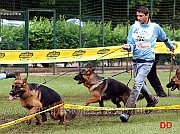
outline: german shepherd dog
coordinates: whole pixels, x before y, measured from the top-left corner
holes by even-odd
[[[27,83],[27,80],[28,76],[27,76],[23,79],[21,79],[20,74],[19,72],[16,77],[12,86],[12,89],[9,94],[10,94],[9,100],[13,100],[19,97],[20,99],[21,105],[29,110],[28,116],[29,115],[30,115],[52,107],[61,104],[63,104],[63,102],[59,94],[50,88],[43,85],[39,85],[34,83]],[[50,111],[52,119],[59,120],[59,124],[63,124],[63,122],[66,128],[66,111],[63,106],[60,106],[60,107],[53,109]],[[47,118],[45,113],[44,112],[40,115],[42,116],[42,120],[37,114],[35,117],[37,120],[37,125],[43,125],[43,122],[47,121]],[[28,125],[31,124],[31,119],[30,119],[28,120],[27,121]]]
[[[173,91],[177,88],[179,91],[180,89],[180,70],[178,69],[177,69],[175,74],[171,79],[171,80],[166,86],[167,88],[171,88],[171,91]]]
[[[122,101],[124,104],[125,105],[130,94],[131,90],[129,87],[122,83],[116,80],[108,78],[101,77],[94,72],[95,70],[92,64],[90,64],[87,68],[83,70],[77,75],[73,78],[74,80],[78,81],[78,84],[82,84],[83,83],[85,87],[86,87],[89,89],[90,93],[93,97],[88,100],[83,104],[86,106],[90,104],[90,103],[94,103],[99,102],[100,107],[104,107],[104,103],[103,102],[104,100],[108,100],[110,99],[117,107],[121,107],[120,102]],[[138,99],[139,100],[143,98],[143,97],[142,93]]]

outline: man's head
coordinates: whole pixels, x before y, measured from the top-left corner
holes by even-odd
[[[149,19],[149,9],[145,6],[141,6],[137,9],[136,13],[137,19],[141,24],[147,24]]]

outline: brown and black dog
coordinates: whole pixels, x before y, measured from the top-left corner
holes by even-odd
[[[166,86],[167,88],[171,88],[171,91],[173,91],[177,88],[179,91],[180,89],[180,70],[178,69],[177,69],[175,74],[171,79],[171,80]]]
[[[27,80],[28,76],[27,76],[23,79],[21,79],[20,74],[19,72],[16,77],[12,86],[12,89],[9,94],[10,94],[9,100],[13,100],[19,97],[20,99],[21,105],[26,108],[30,110],[29,111],[28,115],[30,115],[38,112],[52,107],[61,104],[63,104],[63,102],[59,94],[50,88],[43,85],[39,85],[34,83],[27,83]],[[63,106],[60,106],[60,107],[53,109],[50,111],[52,119],[59,120],[59,124],[63,124],[63,122],[66,128],[66,111]],[[47,121],[46,115],[44,112],[40,115],[42,116],[42,120],[37,114],[35,117],[37,120],[37,125],[43,125],[43,121]],[[28,125],[31,123],[31,119],[30,119],[27,121]]]
[[[114,79],[106,78],[100,76],[96,74],[92,64],[90,64],[87,68],[83,70],[77,75],[73,78],[74,80],[78,81],[78,84],[82,84],[83,83],[85,87],[86,87],[89,89],[90,93],[93,97],[86,101],[84,105],[86,106],[90,104],[91,103],[99,102],[100,107],[104,107],[104,103],[103,102],[104,100],[108,100],[110,99],[117,107],[121,107],[120,103],[121,101],[125,104],[126,103],[131,91],[129,87],[122,83]],[[144,96],[141,94],[138,98],[138,100],[142,99]]]

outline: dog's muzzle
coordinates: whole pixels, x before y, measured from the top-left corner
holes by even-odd
[[[82,77],[78,74],[79,75],[74,76],[73,79],[79,82],[77,83],[80,84],[81,84],[85,82],[84,78]]]
[[[22,97],[20,96],[25,92],[21,90],[22,91],[17,92],[12,90],[12,91],[9,92],[10,95],[9,100],[14,100],[18,97]]]
[[[14,96],[14,95],[13,91],[11,91],[8,93],[12,96]]]
[[[174,90],[179,87],[176,83],[175,85],[175,81],[173,81],[169,82],[166,86],[167,88],[171,88],[171,91],[175,91]]]
[[[9,100],[14,100],[18,97],[18,93],[16,96],[15,94],[12,90],[11,92],[10,90],[9,95],[10,93]]]

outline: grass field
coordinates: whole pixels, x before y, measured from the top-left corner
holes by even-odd
[[[33,121],[29,126],[24,122],[19,123],[6,128],[0,129],[0,133],[35,133],[39,134],[44,133],[65,134],[63,133],[72,134],[108,134],[113,133],[134,134],[138,133],[139,134],[158,134],[175,133],[179,134],[180,130],[179,123],[180,125],[180,110],[167,110],[165,111],[153,111],[150,115],[140,114],[136,114],[131,116],[128,123],[122,123],[119,118],[119,114],[112,114],[108,115],[106,114],[102,116],[88,114],[84,111],[77,111],[77,117],[73,120],[67,122],[67,131],[65,131],[63,125],[59,126],[57,121],[53,121],[48,117],[48,121],[44,123],[44,126],[40,127],[35,124],[35,120],[33,117]],[[59,77],[58,77],[47,83],[45,85],[52,88],[60,94],[63,100],[67,104],[72,104],[83,105],[86,100],[90,98],[89,90],[82,85],[78,85],[76,81],[73,80],[74,75],[64,75]],[[0,125],[26,116],[28,111],[22,107],[19,100],[17,99],[13,101],[9,101],[9,92],[14,79],[6,79],[0,81],[1,88],[0,91],[0,104],[1,102],[0,111]],[[159,106],[176,105],[180,104],[180,91],[176,90],[171,92],[169,97],[159,99],[159,103],[156,105]],[[46,79],[47,81],[57,76],[29,76],[28,82],[36,83],[40,84]],[[169,82],[169,73],[158,73],[165,91],[168,93],[168,89],[164,86]],[[113,78],[126,84],[131,77],[129,73],[125,73],[117,76]],[[173,126],[169,129],[163,128],[165,129],[160,128],[160,122],[171,122]],[[146,107],[146,100],[141,100],[137,102],[137,107]],[[105,106],[110,107],[114,107],[116,106],[109,101],[105,101]],[[153,95],[155,95],[155,93],[147,80],[147,84]],[[112,78],[111,77],[114,74],[99,74],[99,75]],[[90,106],[99,106],[97,102],[93,104],[90,104]],[[132,79],[129,84],[130,89],[133,83],[133,79]],[[26,76],[22,76],[23,79]],[[90,113],[93,111],[87,111]],[[174,72],[171,74],[174,75]]]

